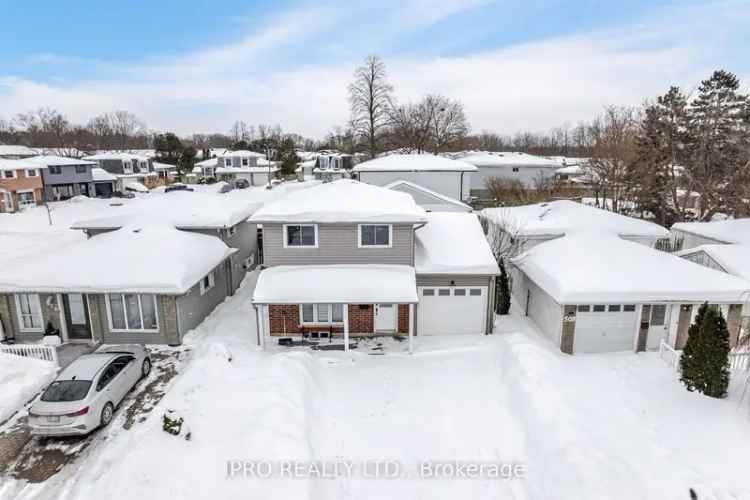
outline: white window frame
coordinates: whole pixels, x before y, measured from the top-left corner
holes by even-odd
[[[39,177],[39,170],[37,169],[26,169],[25,173],[26,177],[32,178],[37,177]]]
[[[201,296],[209,291],[214,288],[215,284],[215,274],[212,270],[208,275],[204,276],[199,283],[200,293]],[[204,282],[208,277],[208,286],[207,288]]]
[[[227,167],[231,167],[232,165],[232,159],[230,158],[225,158],[224,161],[224,166]]]
[[[331,325],[336,326],[343,325],[343,310],[344,304],[336,304],[314,303],[312,304],[299,304],[299,314],[300,324],[305,325]],[[313,305],[313,322],[308,322],[304,321],[303,308],[304,305]],[[326,321],[318,321],[318,307],[322,305],[328,305],[328,310],[327,314],[328,320]],[[342,309],[342,321],[333,321],[333,305],[341,305]]]
[[[364,248],[368,249],[373,248],[392,248],[393,244],[393,224],[371,224],[358,224],[358,248]],[[388,245],[364,245],[362,242],[362,230],[363,226],[388,226]]]
[[[17,174],[15,170],[3,170],[3,173],[2,178],[5,179],[13,179],[17,178]]]
[[[110,332],[117,333],[129,332],[146,333],[159,333],[159,321],[160,323],[157,295],[155,294],[140,294],[136,293],[132,294],[126,293],[117,293],[115,294],[105,294],[105,298],[107,314]],[[156,329],[147,329],[143,327],[139,329],[129,328],[127,314],[127,310],[124,295],[136,295],[138,298],[138,303],[141,322],[142,327],[144,325],[143,315],[142,300],[141,301],[143,295],[151,296],[154,302],[154,307],[156,323]],[[123,329],[116,329],[113,327],[112,314],[110,304],[110,299],[114,296],[118,296],[121,298],[125,323],[127,328]]]
[[[16,191],[17,196],[18,195],[22,194],[31,193],[34,204],[35,206],[37,203],[37,201],[35,193],[33,189],[23,189],[25,190],[20,190]],[[21,206],[22,204],[20,196],[18,198],[18,205]],[[23,204],[23,206],[28,206],[25,204]]]
[[[44,332],[44,319],[39,295],[32,293],[22,293],[20,294],[14,294],[15,299],[16,311],[20,332]],[[30,307],[32,310],[30,314],[32,321],[36,317],[39,322],[39,327],[24,327],[24,320],[23,322],[24,315],[21,310],[20,296],[24,295],[28,297]]]
[[[318,248],[319,244],[319,239],[318,224],[283,224],[283,247],[293,249],[301,249]],[[288,245],[288,227],[314,227],[314,233],[315,241],[314,245]]]

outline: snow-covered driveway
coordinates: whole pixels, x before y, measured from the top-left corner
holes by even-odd
[[[362,346],[350,354],[270,347],[265,353],[255,347],[254,313],[249,301],[253,283],[251,275],[235,297],[228,299],[192,336],[193,358],[146,422],[118,435],[83,458],[70,477],[55,477],[54,488],[39,484],[23,489],[20,499],[239,498],[289,499],[434,498],[600,499],[605,498],[688,498],[693,487],[702,499],[750,498],[750,490],[744,479],[750,440],[748,413],[736,405],[742,384],[734,383],[730,399],[717,401],[684,391],[673,373],[653,354],[617,354],[568,357],[556,351],[531,331],[507,332],[491,336],[418,338],[416,354],[407,355],[403,343],[385,342],[384,355],[376,356]],[[419,462],[453,462],[518,463],[525,465],[525,478],[438,479],[419,477]],[[354,471],[331,478],[285,478],[275,469],[269,479],[228,473],[234,463],[276,463],[292,461],[354,464]],[[159,417],[168,408],[183,414],[192,439],[164,434]],[[363,460],[397,462],[401,468],[399,478],[389,479],[364,477]],[[527,330],[521,322],[510,330]]]

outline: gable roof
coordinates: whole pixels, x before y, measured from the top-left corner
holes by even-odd
[[[265,205],[252,215],[250,220],[256,222],[320,222],[324,223],[351,222],[416,223],[427,221],[426,212],[416,204],[411,195],[401,192],[348,179],[341,179],[302,190]]]
[[[8,292],[27,291],[54,293],[74,292],[95,293],[147,293],[180,295],[186,292],[208,273],[237,250],[229,248],[221,239],[212,236],[177,230],[169,226],[153,225],[133,225],[88,239],[39,256],[23,265],[3,270],[0,274],[0,291]]]
[[[415,183],[404,180],[398,180],[383,186],[388,189],[403,191],[408,193],[411,190],[416,191],[420,194],[430,199],[434,200],[435,204],[447,204],[455,206],[470,213],[473,210],[470,206],[458,200]]]
[[[697,253],[703,252],[721,266],[726,272],[739,277],[750,280],[750,244],[709,244],[702,245],[675,253],[679,256],[683,257]]]
[[[25,159],[22,161],[27,161],[35,163],[40,167],[57,166],[90,165],[96,165],[95,162],[74,158],[58,156],[44,156],[40,155]]]
[[[678,302],[709,302],[742,303],[750,297],[750,282],[742,279],[692,262],[674,255],[614,236],[590,233],[581,233],[555,239],[539,244],[511,261],[560,304]]]
[[[694,234],[722,242],[731,243],[750,243],[750,218],[741,218],[739,219],[729,219],[720,221],[702,222],[690,222],[676,223],[670,228]]]
[[[488,208],[481,211],[482,214],[503,228],[507,228],[522,236],[557,236],[579,231],[597,231],[624,236],[645,236],[657,238],[669,237],[669,232],[663,227],[651,222],[645,221],[597,208],[566,200],[513,207]]]
[[[90,160],[94,161],[101,160],[132,160],[147,161],[149,158],[143,155],[126,152],[103,152],[97,154],[84,157],[85,160]]]
[[[494,275],[499,274],[499,268],[490,248],[476,214],[466,213],[432,212],[427,214],[428,223],[416,230],[415,253],[415,267],[418,274],[451,274]]]
[[[393,154],[362,162],[353,167],[353,172],[381,172],[424,171],[465,171],[472,172],[477,171],[477,167],[460,160],[455,160],[430,154]]]
[[[136,222],[147,223],[157,221],[183,229],[201,229],[228,228],[246,220],[258,207],[260,203],[254,203],[238,197],[229,197],[224,194],[177,191],[141,200],[138,204],[115,207],[109,212],[116,215],[76,221],[71,227],[75,229],[117,229]]]

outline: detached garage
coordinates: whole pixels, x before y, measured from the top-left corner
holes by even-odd
[[[750,297],[750,282],[613,235],[578,233],[543,242],[512,260],[513,299],[546,337],[568,354],[655,350],[663,340],[673,347],[681,348],[686,340],[688,329],[700,304],[707,302],[720,307],[731,332],[740,327],[742,303]]]
[[[468,213],[431,212],[427,214],[428,224],[416,230],[415,261],[419,302],[416,313],[417,335],[450,335],[459,334],[475,335],[491,333],[493,324],[493,303],[495,279],[499,269],[485,237],[476,215]]]

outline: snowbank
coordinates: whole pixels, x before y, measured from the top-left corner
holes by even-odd
[[[0,423],[4,422],[20,409],[53,380],[57,372],[56,367],[53,363],[36,359],[7,354],[0,351]]]

